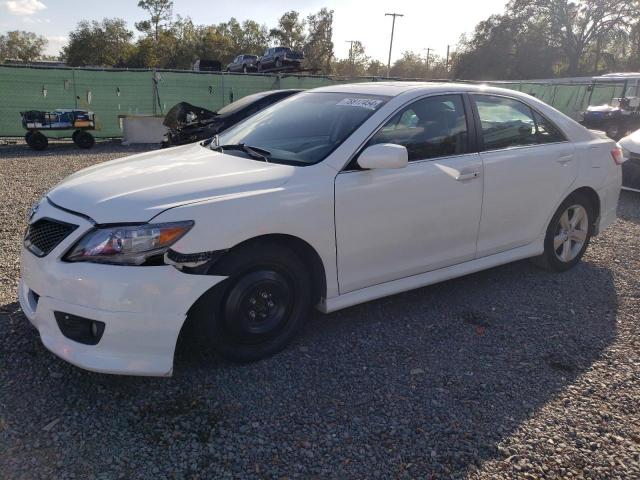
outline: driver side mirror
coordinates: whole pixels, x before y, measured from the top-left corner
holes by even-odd
[[[408,150],[403,146],[395,144],[385,143],[387,144],[377,144],[366,148],[359,156],[357,162],[360,167],[366,169],[395,169],[407,167],[408,162]]]

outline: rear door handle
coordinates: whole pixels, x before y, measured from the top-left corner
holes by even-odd
[[[573,159],[573,155],[564,155],[566,156],[559,157],[556,161],[561,164],[563,165],[569,162]]]
[[[468,173],[461,173],[459,174],[454,178],[458,181],[463,181],[468,180],[479,177],[480,173],[481,172],[472,172]]]

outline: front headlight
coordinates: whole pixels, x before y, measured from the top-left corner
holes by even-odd
[[[125,265],[141,265],[151,258],[162,255],[192,228],[194,222],[190,221],[168,223],[116,226],[96,229],[90,231],[82,237],[64,258],[65,261],[74,262],[84,261],[89,262]]]

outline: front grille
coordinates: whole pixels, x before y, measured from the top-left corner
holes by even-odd
[[[28,227],[25,237],[24,242],[25,247],[39,257],[43,257],[48,254],[73,231],[79,226],[51,219],[44,218],[35,222]]]

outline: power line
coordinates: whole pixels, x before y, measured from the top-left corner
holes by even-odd
[[[401,17],[405,16],[403,14],[395,13],[385,13],[385,16],[392,16],[393,20],[392,21],[392,27],[390,43],[388,62],[387,69],[387,77],[391,76],[390,75],[390,66],[392,50],[393,41],[396,17]]]

